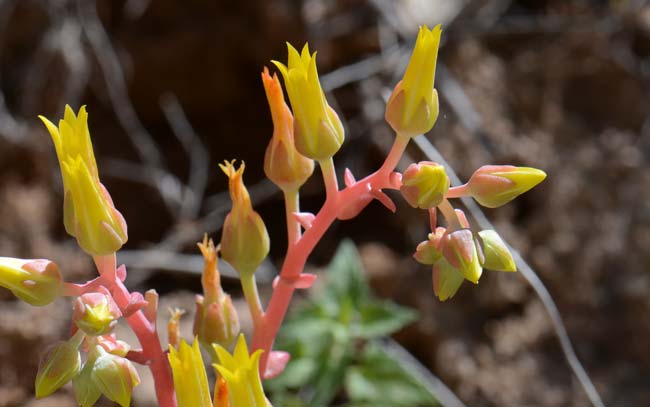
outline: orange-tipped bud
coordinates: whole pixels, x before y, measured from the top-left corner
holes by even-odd
[[[34,260],[0,257],[0,286],[7,288],[17,297],[26,302],[32,305],[39,306],[43,306],[50,303],[60,296],[63,285],[63,280],[58,267],[54,262],[42,259]]]
[[[199,295],[196,296],[196,304],[197,308],[193,328],[193,332],[207,349],[211,349],[211,344],[216,343],[228,347],[240,332],[240,325],[238,315],[232,303],[230,295],[224,294],[220,300],[210,303],[206,303],[203,297]]]
[[[232,210],[226,217],[223,227],[221,246],[222,257],[240,273],[253,273],[268,254],[270,245],[269,237],[263,221],[259,214],[253,210],[249,195],[243,182],[244,163],[236,170],[233,164],[235,160],[219,165],[229,179],[229,189],[232,202]]]
[[[108,293],[97,292],[83,294],[76,299],[73,314],[73,321],[75,321],[77,327],[89,335],[94,336],[103,335],[109,333],[116,324],[121,315],[119,308]]]
[[[430,30],[425,26],[420,29],[412,55],[403,78],[396,86],[387,103],[385,119],[398,134],[408,137],[413,137],[428,132],[436,122],[439,112],[438,92],[433,88],[437,57],[441,33],[441,26],[439,25]]]
[[[399,190],[410,205],[415,208],[428,209],[438,206],[442,201],[450,186],[450,181],[443,166],[433,162],[423,161],[423,162],[411,164],[404,173],[402,179],[402,185]]]
[[[489,165],[483,166],[476,170],[468,182],[466,187],[473,198],[482,205],[489,208],[495,208],[505,204],[536,186],[546,178],[546,173],[538,169],[526,167],[518,167],[507,165]]]
[[[276,73],[271,77],[266,66],[262,74],[262,79],[270,108],[274,127],[273,136],[266,150],[264,162],[264,170],[267,177],[283,191],[294,191],[300,188],[312,174],[314,169],[314,161],[302,155],[296,150],[294,142],[294,119],[285,101],[282,89]]]
[[[179,322],[181,317],[185,314],[184,310],[178,308],[170,309],[169,308],[170,315],[170,319],[168,323],[168,342],[171,347],[178,349],[179,344],[181,339]]]

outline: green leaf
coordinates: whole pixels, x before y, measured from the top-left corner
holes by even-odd
[[[397,362],[383,350],[379,344],[370,341],[364,349],[360,365],[352,367],[348,370],[345,379],[345,388],[352,406],[370,405],[379,406],[438,406],[435,396],[430,393],[407,371]]]
[[[369,297],[369,288],[363,276],[363,270],[359,254],[353,242],[349,240],[344,240],[339,246],[335,255],[328,268],[326,277],[327,281],[323,294],[328,299],[339,301],[343,299],[347,299],[352,301],[355,307],[364,302]]]
[[[363,305],[361,312],[361,319],[359,329],[359,336],[366,339],[390,335],[417,319],[417,313],[413,310],[400,306],[390,301],[373,301]]]

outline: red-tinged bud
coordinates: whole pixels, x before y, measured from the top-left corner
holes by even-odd
[[[211,349],[211,344],[215,343],[228,347],[240,332],[240,326],[237,312],[233,305],[229,295],[225,294],[221,301],[210,303],[205,303],[204,298],[198,294],[196,297],[196,304],[197,308],[195,316],[193,332],[207,349]]]
[[[486,207],[491,208],[495,208],[503,205],[531,189],[541,182],[546,178],[546,173],[538,169],[526,167],[518,167],[507,165],[487,165],[476,170],[468,182],[466,187],[470,194],[477,202]]]
[[[263,69],[262,78],[268,102],[270,107],[274,128],[273,136],[266,150],[264,164],[264,170],[267,177],[283,191],[297,191],[313,173],[314,167],[314,162],[297,151],[294,142],[294,119],[285,101],[280,83],[276,74],[270,77],[267,67]]]
[[[50,347],[45,356],[41,361],[35,382],[35,390],[37,398],[43,398],[53,393],[68,382],[79,373],[81,361],[79,347],[83,338],[83,333],[78,333],[67,341],[61,341]]]
[[[478,233],[479,238],[478,240],[482,247],[484,258],[483,268],[497,271],[516,272],[516,265],[512,256],[504,241],[501,238],[495,230],[484,230]]]
[[[464,279],[463,275],[459,271],[458,269],[453,266],[443,258],[440,258],[433,266],[432,272],[433,286],[434,292],[440,301],[445,301],[454,296],[460,287]]]
[[[457,268],[460,272],[467,280],[477,284],[482,273],[482,269],[476,244],[472,233],[470,229],[460,229],[444,235],[441,240],[441,246],[444,257],[453,267]]]
[[[32,305],[39,306],[43,306],[50,303],[60,296],[63,285],[63,280],[58,267],[55,263],[45,259],[31,260],[0,257],[0,286],[7,288],[17,297],[26,302]]]
[[[119,309],[108,292],[95,292],[83,294],[76,299],[73,314],[73,318],[78,328],[91,336],[103,335],[109,333],[117,323],[117,319],[121,317],[121,313]]]
[[[442,201],[450,186],[450,181],[446,174],[444,167],[434,162],[423,161],[423,162],[411,164],[404,173],[402,177],[402,184],[400,191],[409,204],[414,208],[429,209],[438,206]]]
[[[222,257],[240,273],[253,273],[268,254],[270,245],[269,237],[263,221],[259,214],[253,210],[249,195],[242,178],[245,166],[243,162],[237,171],[233,164],[235,160],[219,165],[229,179],[229,189],[232,202],[232,209],[224,221],[221,244]]]
[[[95,347],[100,356],[96,359],[91,372],[91,378],[93,382],[97,387],[106,397],[124,407],[128,407],[131,401],[132,389],[140,383],[139,375],[132,364],[128,359],[107,353],[100,347]]]
[[[95,338],[97,344],[103,348],[107,352],[116,356],[125,357],[131,349],[129,344],[121,340],[116,339],[115,334],[110,334],[101,336]]]
[[[440,247],[440,241],[447,230],[443,227],[437,227],[435,233],[428,234],[428,240],[422,242],[417,246],[415,254],[413,256],[419,263],[427,265],[434,265],[442,256],[442,250]]]

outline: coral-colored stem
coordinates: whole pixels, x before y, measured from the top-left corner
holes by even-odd
[[[449,188],[446,195],[444,196],[447,198],[460,198],[469,195],[469,191],[467,189],[467,183],[462,185]]]
[[[104,277],[100,276],[96,278],[83,284],[70,283],[66,282],[64,283],[63,296],[74,297],[80,296],[85,293],[94,291],[100,286],[104,284]]]
[[[169,363],[160,343],[155,325],[147,319],[142,311],[137,311],[126,319],[128,323],[136,335],[142,348],[142,357],[146,360],[154,378],[156,394],[160,407],[173,407],[177,406]],[[121,310],[125,310],[129,303],[130,297],[129,291],[117,277],[115,270],[116,261],[115,254],[108,256],[99,256],[94,259],[100,274],[105,280],[104,284],[110,291],[116,303]]]
[[[297,243],[301,236],[301,224],[294,218],[293,214],[299,212],[299,194],[297,190],[294,191],[284,191],[285,208],[288,237],[288,246],[291,246]]]
[[[320,162],[327,190],[327,197],[325,203],[316,216],[312,225],[303,235],[295,245],[289,246],[280,274],[279,281],[275,288],[261,323],[254,331],[252,346],[253,350],[261,349],[264,351],[260,363],[260,373],[264,374],[271,349],[280,326],[284,318],[295,289],[295,282],[302,272],[308,257],[327,230],[336,219],[340,204],[347,202],[369,193],[368,185],[375,190],[394,188],[389,178],[408,144],[409,138],[398,136],[395,141],[382,167],[376,172],[339,192],[332,160]]]

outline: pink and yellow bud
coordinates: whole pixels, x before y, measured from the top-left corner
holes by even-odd
[[[50,303],[60,296],[63,286],[63,280],[58,267],[55,263],[48,260],[40,259],[35,260],[0,257],[0,286],[9,289],[15,296],[32,305],[39,306],[43,306]]]
[[[102,393],[92,379],[92,372],[95,361],[94,359],[89,358],[84,365],[79,374],[72,379],[72,385],[77,403],[82,407],[91,407],[95,405]]]
[[[442,201],[450,186],[450,181],[445,171],[444,167],[436,163],[425,161],[411,164],[403,174],[402,179],[402,184],[400,191],[409,204],[414,208],[429,209],[438,206]]]
[[[200,352],[198,341],[196,339],[191,347],[183,340],[181,340],[178,350],[170,346],[168,357],[172,372],[177,401],[179,407],[212,407],[212,402],[209,389],[206,371]]]
[[[259,361],[261,356],[262,350],[257,350],[253,354],[249,354],[248,348],[243,334],[240,335],[232,355],[226,349],[219,345],[214,345],[214,349],[219,359],[219,363],[213,365],[220,376],[226,382],[227,392],[229,399],[229,407],[269,407],[270,405],[264,393],[259,373]]]
[[[91,380],[96,385],[100,392],[108,398],[123,407],[129,407],[133,388],[140,383],[140,378],[135,368],[128,359],[108,353],[101,347],[97,346],[95,349],[99,354],[93,365],[91,373]]]
[[[262,74],[262,78],[268,102],[270,107],[274,128],[273,136],[266,150],[264,162],[264,170],[267,177],[283,191],[294,191],[299,189],[313,173],[314,167],[314,161],[300,154],[296,149],[294,139],[294,121],[290,110],[285,102],[283,92],[277,75],[270,76],[266,67]]]
[[[440,239],[444,236],[446,229],[442,227],[437,227],[435,233],[430,233],[427,240],[422,242],[416,247],[416,251],[413,257],[421,264],[432,265],[439,261],[443,254],[440,245]]]
[[[307,43],[300,53],[288,43],[288,64],[285,65],[277,61],[272,61],[278,68],[283,76],[295,119],[294,130],[296,148],[302,155],[317,161],[321,161],[332,157],[340,148],[344,140],[344,130],[341,122],[337,114],[328,104],[319,81],[316,65],[316,53],[310,54]]]
[[[463,275],[444,258],[440,258],[433,266],[432,271],[433,289],[435,294],[439,299],[441,301],[445,301],[453,297],[460,287],[464,279]]]
[[[478,240],[481,244],[484,257],[483,267],[487,269],[498,271],[514,272],[517,271],[515,262],[510,252],[505,243],[495,230],[484,230],[478,233],[479,238]]]
[[[474,199],[483,206],[490,208],[495,208],[505,204],[536,186],[546,178],[546,173],[538,169],[526,167],[518,167],[507,165],[487,165],[476,170],[466,185],[467,190]]]
[[[224,221],[221,244],[222,257],[240,273],[253,273],[268,254],[270,245],[269,236],[263,221],[259,214],[253,210],[248,192],[243,182],[244,163],[236,170],[233,164],[235,160],[219,165],[229,179],[229,189],[232,202],[232,209]]]
[[[223,299],[210,303],[206,303],[203,296],[199,295],[196,296],[196,312],[193,329],[194,333],[205,347],[209,349],[212,343],[217,343],[226,346],[230,345],[240,331],[240,326],[237,312],[233,305],[229,295],[224,294]]]
[[[79,349],[84,334],[80,333],[75,335],[67,341],[61,341],[51,347],[47,352],[41,361],[35,382],[35,390],[37,398],[42,398],[50,395],[68,382],[79,373],[81,361]]]
[[[403,78],[396,86],[387,103],[385,119],[398,134],[408,137],[413,137],[428,132],[436,122],[439,112],[438,92],[433,88],[439,44],[442,30],[439,24],[431,30],[424,26],[420,28],[415,47]]]
[[[121,313],[118,306],[113,300],[110,294],[101,292],[85,293],[76,299],[73,314],[73,320],[78,328],[88,335],[93,336],[105,335],[110,332],[117,323],[117,319],[121,317]]]
[[[449,264],[458,270],[465,279],[477,284],[482,272],[482,267],[480,262],[478,249],[472,233],[470,229],[460,229],[455,231],[445,234],[441,240],[441,246],[444,257]]]
[[[127,227],[122,215],[115,208],[109,194],[100,182],[89,133],[87,120],[88,116],[84,106],[76,116],[70,107],[66,105],[64,119],[59,121],[58,128],[44,116],[39,116],[48,130],[53,140],[60,165],[64,188],[64,225],[68,233],[76,238],[81,248],[91,255],[107,255],[116,252],[127,240]]]

